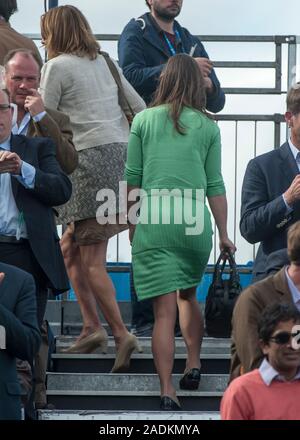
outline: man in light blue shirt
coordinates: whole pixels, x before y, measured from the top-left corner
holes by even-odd
[[[0,235],[15,236],[17,239],[22,238],[27,238],[26,226],[22,218],[22,213],[20,213],[16,205],[12,191],[11,180],[11,176],[16,179],[26,188],[34,188],[35,172],[35,168],[31,165],[21,160],[17,154],[10,151],[10,139],[11,135],[8,124],[1,132],[1,121],[0,123],[0,187],[1,191],[0,198]],[[2,103],[0,106],[0,122],[2,118],[9,119],[13,111],[13,109],[9,103]]]
[[[40,304],[42,293],[49,287],[60,292],[68,289],[68,281],[60,248],[53,213],[52,206],[57,206],[67,202],[71,194],[71,184],[68,178],[61,170],[55,158],[55,146],[49,138],[34,138],[30,139],[23,136],[11,134],[13,110],[9,102],[8,96],[4,91],[0,91],[0,261],[17,266],[33,275],[37,285],[38,320],[41,326],[44,313],[45,300]]]

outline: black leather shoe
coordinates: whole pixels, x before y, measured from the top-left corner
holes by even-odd
[[[160,405],[160,409],[163,411],[181,411],[181,408],[174,400],[167,396],[162,396],[164,397],[161,397]]]
[[[181,379],[179,383],[180,387],[180,389],[190,390],[194,390],[198,389],[201,378],[200,369],[196,368],[193,368],[187,372]]]

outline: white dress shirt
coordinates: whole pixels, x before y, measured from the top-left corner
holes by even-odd
[[[274,380],[283,382],[287,380],[275,370],[270,364],[266,358],[265,358],[262,363],[259,369],[259,372],[262,378],[262,379],[267,386],[270,386],[271,384]],[[292,381],[295,381],[300,379],[300,368],[299,368],[295,376]]]

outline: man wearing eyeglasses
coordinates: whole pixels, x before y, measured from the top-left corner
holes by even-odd
[[[12,111],[7,95],[4,91],[0,91],[0,261],[20,268],[32,274],[35,280],[37,288],[37,316],[39,325],[41,329],[47,301],[47,289],[51,288],[57,295],[69,289],[69,284],[59,243],[52,206],[58,206],[67,202],[71,195],[71,183],[66,175],[61,170],[55,156],[55,147],[50,138],[30,138],[20,135],[11,135],[12,123]]]
[[[26,49],[17,49],[8,52],[4,60],[5,75],[4,76],[6,88],[10,96],[10,101],[17,105],[17,111],[16,120],[12,130],[14,134],[20,134],[32,137],[49,137],[55,142],[57,159],[63,171],[70,175],[78,165],[78,154],[72,141],[73,135],[70,124],[69,117],[63,113],[54,109],[45,108],[42,98],[38,91],[40,76],[40,66],[34,53]]]
[[[290,263],[281,268],[277,273],[251,285],[243,291],[237,301],[233,312],[230,379],[232,380],[242,374],[259,367],[263,359],[263,353],[260,347],[257,326],[263,311],[268,305],[275,303],[290,303],[300,311],[300,220],[291,226],[288,232],[287,245],[287,255]],[[270,260],[276,259],[276,253],[270,254]]]
[[[12,121],[12,111],[7,95],[4,91],[0,91],[0,230],[0,261],[17,266],[32,274],[42,290],[48,285],[59,291],[64,291],[68,289],[68,279],[66,274],[53,215],[52,206],[61,205],[68,201],[71,195],[71,183],[67,176],[62,172],[55,157],[55,151],[53,143],[49,138],[28,138],[18,135],[11,135]],[[40,309],[40,322],[45,314]]]
[[[221,419],[226,420],[300,420],[300,311],[292,304],[275,303],[264,310],[257,329],[259,341],[264,358],[259,368],[241,376],[233,381],[225,392],[221,404]]]

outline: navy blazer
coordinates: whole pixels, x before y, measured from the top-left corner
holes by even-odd
[[[16,365],[16,357],[25,360],[31,363],[39,348],[40,342],[40,334],[37,321],[37,317],[35,287],[34,281],[31,275],[15,267],[0,263],[0,272],[5,272],[5,277],[3,281],[0,285],[0,316],[1,336],[5,328],[5,350],[2,345],[0,352],[0,420],[16,420],[21,419],[21,399],[20,401],[21,388],[17,378]],[[1,343],[3,343],[2,337],[0,339]]]
[[[126,78],[143,98],[148,105],[157,87],[160,74],[171,55],[171,53],[165,45],[160,35],[160,30],[150,13],[146,13],[137,20],[133,19],[127,24],[122,33],[118,45],[118,54],[120,65]],[[200,39],[190,34],[188,30],[182,27],[175,20],[174,27],[178,32],[181,40],[178,43],[178,51],[189,54],[192,47],[197,45],[193,56],[209,58]],[[225,96],[214,70],[211,71],[210,78],[214,86],[214,93],[207,95],[207,109],[212,112],[216,113],[223,109],[225,102]]]
[[[36,168],[35,185],[34,189],[27,189],[12,176],[11,178],[13,194],[19,211],[23,213],[28,235],[28,239],[32,250],[36,258],[46,275],[49,281],[49,286],[53,289],[54,293],[60,293],[69,289],[69,284],[61,251],[52,207],[66,203],[71,196],[72,188],[70,180],[62,171],[56,159],[53,141],[49,138],[29,138],[19,135],[16,136],[12,135],[11,140],[11,151],[16,152],[23,160]]]
[[[298,202],[293,206],[293,211],[289,213],[284,202],[282,195],[289,187],[295,177],[299,172],[297,164],[287,142],[279,148],[255,158],[250,161],[247,167],[242,188],[242,195],[240,229],[242,236],[250,243],[260,243],[253,270],[254,277],[258,276],[266,272],[267,257],[271,253],[287,247],[287,233],[289,226],[300,219],[300,203]]]

